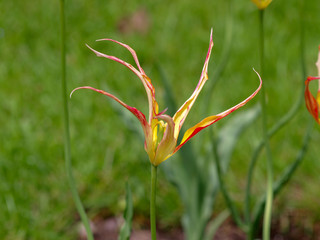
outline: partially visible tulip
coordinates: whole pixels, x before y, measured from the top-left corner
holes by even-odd
[[[151,79],[146,75],[139,62],[135,51],[129,46],[120,42],[110,39],[101,39],[103,40],[115,42],[129,50],[135,61],[137,68],[134,67],[130,64],[116,57],[101,53],[89,47],[97,56],[107,58],[120,63],[128,68],[138,76],[144,86],[148,97],[149,113],[148,118],[139,110],[126,104],[113,95],[107,92],[87,86],[80,87],[73,90],[71,94],[78,89],[90,89],[103,94],[111,98],[119,103],[133,114],[140,122],[144,132],[145,138],[145,149],[153,166],[157,166],[171,156],[200,131],[228,115],[239,108],[243,106],[257,94],[261,88],[262,81],[259,75],[260,83],[258,88],[246,99],[231,108],[216,115],[209,116],[187,130],[182,138],[181,142],[177,144],[178,137],[183,124],[188,114],[204,85],[208,79],[208,65],[213,45],[212,36],[212,31],[211,31],[209,47],[201,75],[198,83],[194,91],[190,97],[180,108],[173,117],[165,114],[166,110],[159,111],[159,107],[155,97],[155,89],[151,82]]]
[[[250,0],[255,4],[256,4],[257,7],[261,10],[265,9],[272,1],[273,0]]]
[[[318,71],[318,76],[316,77],[308,77],[306,81],[305,82],[305,96],[306,106],[308,110],[311,114],[318,124],[320,124],[320,118],[319,114],[320,108],[320,47],[319,45],[319,50],[318,59],[316,63],[316,64]],[[316,98],[312,95],[309,89],[309,83],[314,80],[318,80],[318,89],[317,93]]]

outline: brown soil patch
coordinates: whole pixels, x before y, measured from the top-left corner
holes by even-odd
[[[302,212],[297,211],[286,215],[275,220],[272,225],[272,240],[320,240],[320,222],[315,223],[309,220]],[[112,217],[92,223],[92,229],[94,233],[95,240],[117,240],[119,230],[123,219]],[[213,240],[245,240],[246,238],[245,234],[235,225],[231,219],[229,219],[223,223],[218,230]],[[182,230],[179,228],[175,228],[174,230],[170,231],[159,230],[157,234],[157,240],[183,240],[184,236]],[[130,240],[151,240],[151,234],[148,226],[138,226],[134,225]],[[84,240],[87,238],[83,227],[79,227],[79,240]]]

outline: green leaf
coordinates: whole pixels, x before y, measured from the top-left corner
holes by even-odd
[[[245,129],[249,127],[252,123],[258,116],[260,112],[260,105],[256,105],[256,106],[246,111],[240,112],[229,121],[223,128],[219,130],[217,141],[217,151],[219,159],[221,163],[222,171],[226,172],[228,168],[232,154],[240,136],[244,131]]]
[[[128,240],[130,239],[131,229],[132,224],[133,210],[132,195],[130,187],[128,183],[126,183],[126,207],[123,216],[125,221],[120,230],[119,237],[118,235],[118,240]]]
[[[301,148],[298,153],[294,161],[285,168],[281,174],[278,179],[274,184],[273,189],[273,194],[275,199],[281,190],[287,185],[302,162],[307,151],[311,136],[313,128],[313,118],[312,120],[310,116],[309,124],[308,128],[305,134],[303,142]],[[266,195],[264,195],[260,200],[255,207],[253,217],[253,221],[252,225],[255,227],[258,226],[263,214],[263,210],[266,202]]]
[[[223,223],[230,215],[230,213],[227,209],[223,211],[216,217],[211,221],[209,223],[207,227],[207,231],[204,240],[212,240],[215,234],[218,229]]]

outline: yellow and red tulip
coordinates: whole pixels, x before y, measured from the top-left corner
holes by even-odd
[[[250,0],[261,10],[265,9],[272,1],[273,0]]]
[[[201,75],[198,83],[194,91],[190,97],[180,108],[173,117],[166,114],[165,115],[166,109],[160,112],[158,104],[155,98],[155,89],[151,82],[150,78],[146,75],[144,71],[141,67],[136,54],[134,50],[129,46],[120,42],[110,39],[102,39],[98,41],[110,41],[114,42],[124,47],[129,50],[137,66],[137,69],[130,64],[116,57],[104,54],[97,51],[88,46],[97,56],[110,59],[120,63],[128,68],[138,76],[142,83],[146,91],[149,105],[149,113],[148,120],[142,112],[137,109],[126,104],[113,95],[107,92],[87,86],[79,87],[73,90],[71,94],[78,89],[90,89],[103,94],[115,100],[137,117],[140,122],[144,132],[145,138],[145,149],[149,157],[151,163],[156,166],[167,159],[180,149],[183,145],[199,132],[214,123],[230,114],[230,113],[243,106],[258,93],[262,85],[262,81],[259,75],[260,82],[259,86],[248,98],[229,109],[216,115],[209,116],[201,121],[197,124],[186,131],[180,143],[177,144],[178,137],[183,124],[190,110],[208,78],[208,65],[211,52],[213,46],[212,35],[212,31],[211,31],[209,47]]]
[[[316,64],[318,71],[318,77],[308,77],[305,82],[305,96],[306,106],[308,110],[311,114],[318,124],[320,124],[320,118],[319,114],[320,108],[320,47],[319,45],[319,50],[318,59],[316,63]],[[309,89],[309,83],[314,80],[318,80],[318,89],[317,93],[316,98],[312,95]]]

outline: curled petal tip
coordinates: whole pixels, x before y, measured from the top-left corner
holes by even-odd
[[[120,44],[118,43],[122,43],[118,41],[113,39],[107,38],[103,38],[101,39],[94,40],[98,42],[100,41],[110,41]],[[127,44],[122,44],[125,45]]]
[[[262,85],[262,80],[260,75],[253,67],[253,71],[257,74],[258,78],[259,76],[260,84],[258,88],[258,92],[259,91]]]
[[[85,44],[87,48],[88,48],[92,51],[94,52],[96,51],[87,44]]]
[[[89,87],[87,86],[81,86],[83,87],[78,87],[72,90],[69,96],[71,97],[69,98],[71,98],[74,92],[80,89],[87,88]]]
[[[214,44],[213,41],[213,28],[211,28],[210,37],[210,47],[212,48]]]
[[[70,100],[72,96],[76,89],[75,89],[73,90],[72,90],[69,96],[70,98]]]
[[[85,44],[89,49],[95,53],[98,57],[102,57],[104,55],[99,52],[95,50],[87,44]]]
[[[252,68],[254,72],[258,75],[258,76],[261,81],[261,77],[260,74],[254,69],[256,68]]]

